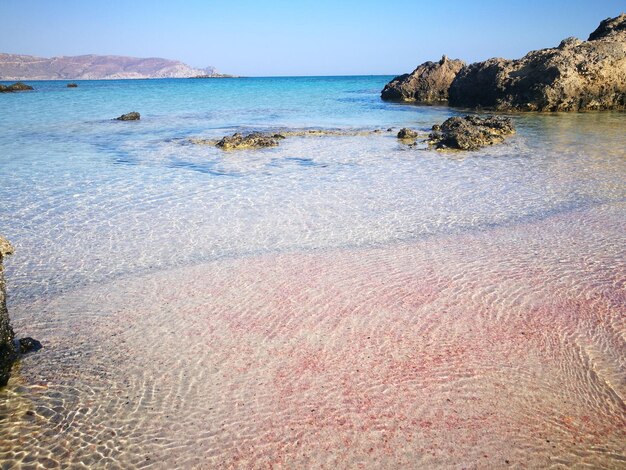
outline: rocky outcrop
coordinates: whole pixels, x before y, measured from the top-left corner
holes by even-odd
[[[626,110],[626,13],[617,17],[604,20],[585,42],[573,37],[562,40],[558,47],[532,51],[519,60],[495,58],[461,67],[457,70],[451,63],[461,61],[440,61],[438,66],[430,62],[421,65],[411,74],[398,77],[388,84],[382,92],[383,99],[391,99],[432,103],[434,98],[448,97],[448,104],[456,107],[493,109],[499,111],[571,111],[617,109]]]
[[[11,367],[17,356],[17,352],[14,343],[14,333],[10,325],[6,302],[6,289],[2,265],[4,257],[13,253],[13,248],[7,240],[0,236],[0,386],[5,386],[9,378]]]
[[[588,41],[591,41],[608,38],[626,33],[626,14],[621,14],[620,16],[613,18],[608,18],[602,21],[596,30],[593,31],[588,38]]]
[[[70,83],[66,85],[68,86],[66,87],[71,88],[75,88],[79,86],[75,83]]]
[[[236,133],[231,136],[227,136],[218,141],[215,145],[224,150],[235,150],[260,148],[273,147],[278,145],[278,140],[286,138],[281,134],[267,134],[256,132],[248,134],[244,135],[240,133]]]
[[[0,92],[3,93],[21,91],[26,91],[33,90],[33,87],[21,82],[17,82],[11,85],[4,85],[0,84]]]
[[[381,93],[382,99],[396,101],[409,101],[430,104],[436,104],[448,101],[448,90],[452,82],[465,63],[460,60],[450,60],[444,55],[439,62],[426,62],[417,67],[411,74],[405,74],[395,78],[385,86]]]
[[[575,38],[569,38],[562,41],[558,47],[530,52],[520,60],[493,59],[469,65],[461,70],[450,86],[449,95],[449,105],[475,108],[479,107],[505,111],[569,111],[615,109],[626,109],[626,13],[616,18],[604,20],[590,36],[588,41],[580,41]]]
[[[502,142],[507,135],[512,135],[515,131],[511,119],[502,117],[496,117],[490,116],[485,118],[481,118],[477,116],[466,116],[464,117],[453,117],[446,120],[443,124],[433,126],[432,131],[429,136],[429,144],[437,148],[449,148],[463,150],[475,150],[487,145],[491,145]]]
[[[401,128],[397,135],[397,138],[402,140],[411,139],[417,138],[418,134],[417,132],[411,129],[405,128]]]
[[[140,113],[136,112],[131,112],[122,115],[116,118],[115,119],[115,120],[128,121],[140,120]]]

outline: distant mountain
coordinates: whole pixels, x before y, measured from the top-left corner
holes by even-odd
[[[221,77],[212,66],[202,69],[193,68],[179,61],[170,60],[159,58],[140,58],[117,56],[83,55],[84,56],[42,58],[33,56],[0,53],[0,80],[65,80],[88,79],[132,79],[155,78],[184,78],[200,76],[205,77]]]

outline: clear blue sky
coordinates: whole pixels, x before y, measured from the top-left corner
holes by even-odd
[[[573,36],[585,39],[602,19],[626,11],[626,0],[500,0],[496,1],[340,0],[269,1],[257,0],[202,1],[120,0],[0,0],[0,52],[17,53],[47,57],[60,55],[107,54],[178,59],[195,67],[216,66],[220,71],[249,76],[284,75],[396,74],[410,71],[422,61],[438,59],[442,54],[472,62],[495,56],[515,58],[532,49],[556,46],[564,37]]]

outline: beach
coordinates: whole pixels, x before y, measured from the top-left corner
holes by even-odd
[[[16,333],[40,339],[45,349],[21,359],[7,387],[0,391],[0,460],[19,469],[36,464],[49,468],[502,468],[578,467],[615,468],[625,465],[625,396],[626,164],[623,112],[511,115],[518,132],[502,144],[465,154],[406,147],[394,132],[405,125],[424,133],[434,124],[461,111],[380,102],[378,95],[388,76],[275,79],[82,82],[73,97],[43,81],[37,94],[8,96],[0,145],[0,170],[13,176],[0,187],[2,231],[17,249],[5,262],[10,316]],[[192,139],[215,139],[236,131],[275,130],[347,129],[346,135],[290,136],[274,148],[226,153],[214,147],[194,144]],[[134,108],[143,114],[140,122],[114,123],[111,119]]]

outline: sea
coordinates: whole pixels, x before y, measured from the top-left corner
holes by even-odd
[[[16,253],[4,259],[9,311],[17,337],[37,337],[44,349],[21,358],[0,398],[0,467],[4,468],[393,468],[619,467],[626,464],[626,112],[502,114],[512,119],[517,132],[501,144],[469,152],[433,150],[424,142],[432,126],[450,117],[487,112],[381,101],[386,76],[76,81],[77,89],[62,81],[31,81],[34,91],[0,95],[0,234],[12,242]],[[227,151],[199,141],[255,131],[293,133],[272,148]],[[395,137],[403,126],[420,132],[413,147]],[[142,114],[139,122],[113,119],[132,110]]]

